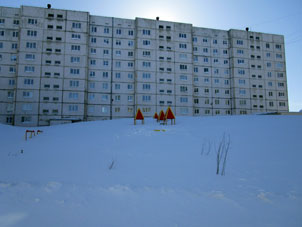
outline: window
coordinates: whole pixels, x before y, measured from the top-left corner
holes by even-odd
[[[101,99],[103,100],[101,101],[107,101],[108,99],[108,95],[102,95]]]
[[[188,97],[180,97],[180,102],[183,103],[187,103],[188,101]]]
[[[109,74],[109,72],[103,72],[103,78],[108,78]]]
[[[151,89],[151,85],[149,84],[143,84],[143,90],[150,90]]]
[[[150,51],[143,51],[143,56],[146,57],[150,57],[151,53]]]
[[[121,77],[121,73],[117,72],[116,74],[115,72],[115,77],[116,79],[120,79]]]
[[[142,101],[145,102],[150,102],[151,100],[151,96],[149,95],[143,95],[142,97]]]
[[[133,79],[133,74],[132,73],[128,73],[128,79]]]
[[[80,61],[80,57],[76,57],[72,56],[70,61],[72,62],[70,63],[79,63]]]
[[[182,49],[186,49],[187,47],[187,45],[183,43],[179,43],[179,48]]]
[[[116,44],[117,46],[121,46],[121,40],[116,40]]]
[[[144,34],[142,35],[149,35],[150,36],[151,35],[151,31],[146,29],[143,29],[142,33]]]
[[[187,76],[185,75],[180,75],[180,80],[185,81],[187,81]]]
[[[119,27],[117,30],[116,28],[116,33],[117,35],[121,35],[122,33],[122,31]]]
[[[95,87],[95,82],[89,82],[88,85],[90,89],[94,89]]]
[[[133,89],[133,85],[132,84],[128,84],[127,86],[128,90],[132,90]]]
[[[10,67],[9,68],[9,73],[16,73],[16,68],[12,66]]]
[[[245,95],[246,94],[246,90],[244,89],[240,89],[239,92],[240,95]]]
[[[15,80],[13,79],[9,79],[9,83],[7,83],[11,86],[15,85]]]
[[[208,53],[208,48],[203,48],[203,52],[206,53]]]
[[[24,68],[24,72],[29,72],[30,73],[35,71],[35,67],[33,66],[25,66]]]
[[[151,67],[151,62],[142,62],[143,67]]]
[[[188,108],[180,108],[181,115],[182,114],[188,114],[189,111]]]
[[[5,19],[0,18],[2,19],[0,19],[0,24],[4,24],[5,23]]]
[[[282,54],[276,54],[276,59],[282,59]]]
[[[22,116],[21,118],[21,122],[24,123],[30,123],[32,121],[32,117],[30,116]]]
[[[109,39],[104,39],[104,43],[107,44],[109,44]]]
[[[187,38],[185,33],[179,33],[179,38]]]
[[[96,41],[96,37],[91,37],[90,42],[92,43],[96,43],[97,39]]]
[[[89,74],[90,77],[95,77],[95,71],[90,71]]]
[[[14,98],[14,91],[8,91],[7,94],[7,98],[11,99]]]
[[[151,41],[149,40],[143,40],[143,45],[150,45],[151,43]]]
[[[275,47],[276,49],[281,50],[281,44],[276,44]]]
[[[239,79],[239,84],[245,85],[243,84],[245,84],[245,80],[243,79]]]
[[[72,87],[79,87],[79,81],[75,80],[70,80],[69,82],[69,86]]]
[[[109,55],[109,50],[108,49],[104,49],[103,52],[104,55]]]
[[[180,86],[180,92],[187,92],[188,90],[187,86]]]
[[[70,92],[69,95],[69,99],[74,100],[78,100],[79,95],[77,94],[79,93],[74,92]]]
[[[150,79],[151,78],[151,74],[149,73],[143,73],[142,77],[145,79]]]
[[[237,45],[243,45],[243,40],[237,40]]]
[[[104,60],[103,63],[104,66],[108,66],[109,65],[109,61],[108,60]]]
[[[180,70],[187,70],[187,65],[180,64]]]
[[[237,54],[244,54],[244,50],[240,49],[237,49]]]
[[[283,63],[279,62],[277,62],[276,61],[275,66],[277,69],[282,69],[284,67]]]
[[[134,31],[133,30],[129,30],[128,33],[129,36],[133,36],[134,35]]]
[[[204,73],[209,73],[209,68],[204,68]]]
[[[120,89],[120,84],[115,84],[115,89],[118,90]]]
[[[72,23],[72,28],[80,29],[81,27],[81,23],[75,22]]]
[[[74,51],[80,51],[80,45],[71,45],[71,50]]]
[[[95,59],[91,59],[90,61],[90,65],[96,65],[96,60]]]
[[[14,20],[13,23],[15,25],[19,25],[19,20]]]
[[[79,34],[73,33],[71,38],[74,39],[81,39],[81,35]]]
[[[78,105],[69,105],[69,112],[77,112],[78,110]]]
[[[102,107],[101,109],[102,113],[107,113],[108,112],[108,108],[106,107]]]
[[[120,61],[116,61],[115,63],[115,67],[118,68],[122,67],[121,66],[121,62]]]
[[[32,104],[27,103],[22,105],[22,110],[25,111],[31,111],[32,109]]]
[[[109,28],[107,27],[104,28],[104,33],[107,34],[109,34]]]
[[[15,31],[13,31],[13,37],[18,37],[19,32]]]
[[[90,100],[94,100],[95,98],[95,94],[94,93],[90,93],[88,96],[89,101]]]
[[[133,51],[128,51],[128,57],[133,57],[134,53],[133,55]]]
[[[70,68],[70,74],[72,74],[76,75],[80,74],[80,69],[74,68]]]
[[[37,35],[37,31],[33,30],[27,30],[27,36],[32,36],[36,37]]]
[[[16,55],[12,55],[11,57],[11,61],[14,62],[18,61],[17,60],[17,56]]]
[[[245,70],[241,69],[238,69],[238,74],[243,75],[245,75]]]
[[[128,42],[128,46],[134,46],[134,41],[130,40]],[[150,42],[150,41],[149,40],[149,42]]]
[[[94,33],[98,32],[97,31],[97,27],[93,26],[91,28],[91,32]]]
[[[239,64],[244,64],[244,59],[238,59],[237,62]]]
[[[12,43],[12,47],[11,45],[12,49],[17,49],[18,48],[18,44],[16,43]]]

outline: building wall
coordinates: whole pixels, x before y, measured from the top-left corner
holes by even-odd
[[[194,27],[188,24],[138,18],[133,20],[91,15],[87,12],[21,6],[20,9],[4,7],[0,7],[0,123],[28,126],[49,125],[51,120],[99,120],[134,116],[137,109],[141,108],[146,118],[170,106],[177,116],[193,116],[246,114],[262,112],[288,112],[288,101],[284,41],[284,36],[231,29],[228,31]]]

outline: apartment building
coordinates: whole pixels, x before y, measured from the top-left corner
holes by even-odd
[[[151,117],[155,113],[170,106],[177,116],[195,116],[249,114],[263,112],[288,112],[288,101],[284,41],[284,36],[233,29],[228,31],[195,27],[189,24],[139,18],[133,20],[91,15],[87,12],[22,6],[18,8],[0,7],[0,123],[25,126],[49,125],[55,122],[97,120],[132,117],[140,107],[146,117]]]

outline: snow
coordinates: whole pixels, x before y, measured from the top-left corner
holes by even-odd
[[[0,125],[1,144],[0,151],[0,227],[38,227],[69,226],[78,227],[87,226],[91,227],[102,226],[158,227],[243,226],[302,226],[302,151],[302,116],[249,116],[205,117],[201,118],[187,117],[177,117],[175,125],[160,125],[152,119],[146,119],[143,126],[139,120],[135,126],[132,119],[78,123],[39,128],[43,133],[25,141],[24,136],[26,128]],[[216,152],[224,134],[230,137],[230,146],[226,164],[226,176],[216,175]]]

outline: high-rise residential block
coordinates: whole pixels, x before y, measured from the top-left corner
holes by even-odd
[[[57,122],[88,120],[99,120],[134,116],[139,107],[147,118],[170,106],[177,116],[197,116],[245,114],[264,112],[288,112],[288,101],[284,41],[284,36],[233,29],[228,31],[196,27],[189,24],[139,18],[133,20],[91,15],[87,12],[22,6],[18,8],[0,7],[0,123],[28,126],[47,125]]]

